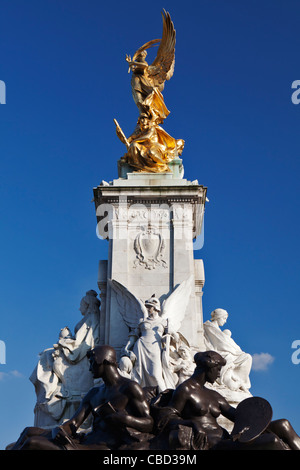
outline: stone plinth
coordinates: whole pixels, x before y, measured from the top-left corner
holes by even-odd
[[[101,291],[101,342],[109,344],[120,350],[128,338],[128,329],[121,316],[113,294],[106,279],[114,279],[126,286],[132,293],[144,301],[154,294],[162,302],[174,289],[179,284],[190,277],[194,276],[194,286],[186,316],[180,331],[188,340],[191,346],[198,349],[203,347],[202,293],[204,282],[204,273],[203,260],[194,260],[193,241],[201,234],[206,197],[206,188],[197,182],[175,177],[172,173],[159,174],[151,173],[128,173],[126,178],[120,178],[94,188],[94,197],[98,227],[98,235],[108,241],[108,259],[99,261],[98,285]]]

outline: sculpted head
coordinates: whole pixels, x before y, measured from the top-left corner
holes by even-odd
[[[155,294],[153,294],[151,298],[145,301],[145,305],[150,315],[155,316],[159,314],[161,312],[161,308],[159,299],[155,297]]]
[[[178,352],[181,358],[186,359],[191,359],[191,356],[189,351],[187,347],[181,346],[180,348],[179,346]]]
[[[132,370],[133,366],[133,364],[131,360],[128,356],[122,356],[119,361],[119,369],[124,372],[128,374],[130,374]]]
[[[131,62],[131,58],[129,57],[125,60],[129,61],[129,71],[131,70],[133,73],[138,74],[143,74],[144,72],[145,66],[149,66],[146,60],[147,53],[146,49],[141,51],[137,51],[134,55],[132,59],[132,64]]]
[[[206,381],[212,383],[219,377],[221,368],[226,365],[226,361],[221,355],[214,351],[205,351],[203,352],[199,352],[195,354],[194,359],[196,364],[196,368],[195,372],[204,372],[206,376]]]
[[[90,290],[86,292],[86,294],[81,300],[79,309],[83,316],[87,313],[89,312],[93,312],[94,313],[98,312],[101,303],[100,301],[97,297],[97,292],[93,290]]]
[[[70,329],[67,327],[65,327],[60,330],[59,338],[62,339],[68,338],[72,338],[72,335]]]
[[[223,326],[226,322],[228,317],[228,312],[225,310],[220,308],[216,308],[211,314],[211,320],[217,322],[219,326]]]
[[[148,115],[144,113],[142,113],[139,117],[137,122],[140,127],[141,130],[143,131],[147,131],[151,125],[152,124],[150,119]]]
[[[228,335],[226,336],[231,337],[232,333],[229,329],[224,329],[223,332],[223,334]]]
[[[102,346],[97,346],[93,349],[87,352],[87,356],[89,360],[90,364],[90,370],[95,378],[102,377],[104,370],[105,366],[112,366],[117,368],[117,361],[116,352],[114,348],[108,345],[100,345]]]
[[[147,51],[145,50],[143,50],[138,53],[138,54],[134,56],[134,60],[136,60],[138,62],[144,62],[147,56]]]

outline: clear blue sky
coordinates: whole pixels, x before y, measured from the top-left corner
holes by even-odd
[[[292,363],[292,341],[300,339],[299,300],[300,105],[291,103],[292,82],[300,79],[299,61],[300,39],[299,31],[300,3],[296,0],[239,0],[157,1],[103,2],[99,0],[0,0],[0,79],[6,83],[6,105],[0,105],[1,295],[0,339],[6,343],[6,364],[0,364],[0,449],[17,438],[24,427],[33,423],[34,389],[28,378],[36,364],[38,353],[56,342],[61,328],[67,325],[72,329],[79,319],[79,303],[86,290],[97,289],[98,259],[107,259],[107,243],[97,239],[92,188],[104,180],[109,181],[117,177],[117,162],[125,149],[116,136],[112,118],[117,118],[127,136],[136,124],[137,112],[131,94],[125,54],[132,54],[144,42],[161,36],[161,9],[169,10],[177,31],[175,76],[166,85],[164,96],[171,113],[163,126],[171,135],[186,141],[183,157],[186,177],[208,187],[209,202],[206,207],[204,248],[194,254],[204,260],[206,276],[203,300],[205,321],[214,308],[221,307],[229,311],[227,326],[242,349],[252,354],[267,353],[272,360],[265,369],[251,371],[252,393],[266,398],[272,403],[275,418],[287,417],[300,434],[300,412],[298,404],[300,366]]]

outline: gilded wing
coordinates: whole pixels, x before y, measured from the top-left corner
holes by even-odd
[[[132,293],[123,285],[114,279],[111,279],[107,281],[115,293],[117,302],[121,316],[126,324],[131,330],[137,327],[141,320],[147,316],[147,310],[143,302]]]
[[[161,41],[157,53],[156,57],[152,64],[147,67],[147,73],[156,86],[164,85],[163,83],[171,78],[174,72],[175,60],[175,54],[176,32],[172,21],[169,13],[164,10],[162,15],[163,19],[163,32]]]
[[[194,281],[194,277],[190,276],[187,280],[182,282],[162,304],[162,317],[168,319],[170,328],[176,332],[180,329],[180,327],[186,313],[186,311],[190,298],[192,292],[192,288]]]

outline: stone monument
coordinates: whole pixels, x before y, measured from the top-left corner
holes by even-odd
[[[184,171],[181,156],[185,142],[181,139],[175,139],[165,132],[161,126],[169,113],[162,94],[165,82],[171,78],[174,70],[175,52],[175,30],[169,14],[164,12],[162,39],[147,42],[136,51],[133,58],[126,56],[132,75],[131,84],[133,97],[139,112],[136,128],[132,135],[126,138],[117,121],[115,120],[117,136],[126,147],[126,152],[118,161],[118,178],[109,183],[105,182],[94,188],[94,197],[98,227],[98,235],[108,241],[108,260],[101,260],[99,264],[98,284],[101,291],[101,319],[102,343],[110,344],[119,352],[127,341],[128,327],[122,319],[114,290],[108,281],[113,280],[123,285],[134,295],[144,301],[150,298],[153,294],[162,302],[182,283],[192,278],[188,302],[185,307],[184,320],[181,324],[180,331],[191,347],[198,349],[204,347],[203,334],[202,290],[204,283],[204,272],[203,261],[194,258],[193,249],[193,242],[200,234],[202,230],[207,188],[195,181],[190,181],[183,178]],[[154,61],[150,66],[146,61],[147,49],[158,43],[159,47]]]
[[[126,56],[132,75],[132,92],[139,114],[135,131],[127,139],[116,120],[116,133],[126,147],[126,152],[118,161],[118,178],[94,188],[98,235],[108,242],[108,259],[99,261],[98,280],[101,302],[101,310],[97,292],[90,290],[81,301],[80,308],[83,318],[76,326],[73,334],[67,326],[61,330],[57,343],[40,354],[39,362],[31,377],[36,389],[35,426],[25,428],[15,443],[7,447],[12,450],[254,450],[260,449],[281,450],[300,450],[300,438],[286,419],[272,421],[272,407],[265,399],[251,396],[249,376],[253,359],[232,340],[231,331],[222,329],[229,315],[225,309],[215,309],[203,325],[202,292],[204,277],[203,261],[194,259],[193,242],[202,232],[207,189],[196,181],[185,180],[181,156],[185,141],[169,136],[161,126],[169,113],[162,94],[165,82],[173,76],[175,51],[175,30],[169,14],[164,11],[162,39],[149,41],[138,49],[133,58]],[[154,62],[150,65],[146,62],[147,49],[158,44],[159,48]]]
[[[184,178],[184,169],[181,157],[185,140],[172,138],[161,126],[171,111],[166,107],[162,93],[166,81],[170,80],[174,71],[176,32],[169,13],[163,12],[163,39],[149,41],[140,47],[132,57],[126,56],[132,76],[131,81],[132,96],[139,112],[135,131],[127,139],[115,118],[116,134],[126,147],[126,153],[118,160],[118,177],[109,183],[103,182],[93,189],[97,223],[98,236],[108,242],[108,259],[99,261],[98,280],[101,302],[93,314],[93,329],[88,325],[89,320],[82,321],[73,336],[67,328],[62,330],[57,344],[42,353],[38,364],[31,378],[36,388],[37,402],[35,413],[35,425],[49,427],[68,418],[83,395],[92,384],[91,376],[83,382],[74,377],[81,377],[86,350],[97,345],[109,344],[116,350],[121,373],[138,381],[144,385],[156,385],[161,389],[175,386],[193,373],[194,365],[192,358],[197,351],[211,348],[203,329],[202,289],[205,281],[203,260],[194,258],[193,241],[202,234],[207,189],[196,180],[190,181]],[[155,59],[151,65],[146,62],[147,50],[155,45],[159,45]],[[159,337],[156,350],[147,348],[152,335]],[[154,299],[157,303],[151,314],[151,322],[147,318]],[[91,299],[97,294],[93,291]]]
[[[126,56],[132,76],[131,81],[132,95],[138,110],[137,126],[131,136],[126,137],[115,118],[116,134],[126,148],[125,154],[117,160],[118,177],[109,182],[103,181],[93,189],[98,236],[108,243],[108,259],[99,261],[97,281],[100,293],[101,307],[96,291],[88,291],[81,303],[81,311],[84,317],[75,328],[74,334],[66,327],[61,330],[58,341],[53,347],[42,352],[37,366],[31,378],[36,390],[35,426],[47,429],[69,420],[85,394],[95,384],[87,366],[86,352],[96,346],[108,345],[116,351],[119,374],[138,382],[141,387],[156,387],[158,392],[175,388],[191,376],[195,369],[194,355],[200,351],[215,350],[227,358],[228,364],[222,379],[213,386],[221,388],[229,402],[235,405],[249,394],[250,383],[248,377],[251,366],[251,357],[241,351],[232,339],[218,328],[216,319],[203,325],[202,291],[205,280],[203,260],[194,258],[193,242],[202,235],[207,189],[196,180],[191,181],[185,178],[182,156],[185,140],[171,137],[162,126],[169,113],[162,94],[165,84],[174,74],[176,32],[168,12],[163,11],[163,38],[147,42],[136,51],[133,58]],[[146,62],[147,49],[159,45],[154,62],[150,65]]]
[[[132,57],[126,56],[132,76],[131,81],[132,94],[139,113],[135,131],[127,138],[115,118],[116,134],[126,148],[126,153],[118,160],[118,178],[108,183],[104,181],[93,190],[99,236],[108,242],[108,259],[99,261],[98,284],[101,294],[101,344],[109,344],[115,348],[125,373],[145,386],[157,384],[160,389],[172,388],[192,374],[194,369],[193,357],[196,351],[215,349],[217,344],[208,340],[208,322],[203,326],[202,290],[205,281],[203,260],[194,258],[193,241],[202,234],[207,188],[196,181],[190,181],[184,177],[184,168],[181,156],[184,148],[184,139],[175,139],[165,132],[162,126],[169,113],[162,94],[165,84],[173,75],[174,70],[176,33],[169,14],[164,11],[162,39],[149,41],[140,47]],[[244,354],[246,365],[240,368],[242,381],[237,382],[237,374],[231,374],[233,362],[228,365],[222,382],[213,386],[221,388],[230,402],[236,406],[241,400],[250,395],[249,375],[251,367],[251,356]],[[145,347],[146,342],[153,344],[150,330],[154,336],[154,319],[145,323],[144,303],[149,304],[152,295],[159,304],[156,312],[157,322],[155,333],[159,332],[156,352]],[[239,348],[233,340],[218,330],[224,338],[220,353],[231,359]],[[150,66],[146,60],[147,49],[159,44],[155,60]],[[167,316],[163,307],[166,302],[172,303],[174,297],[168,328],[162,321]],[[174,317],[180,318],[175,329],[171,322]]]

